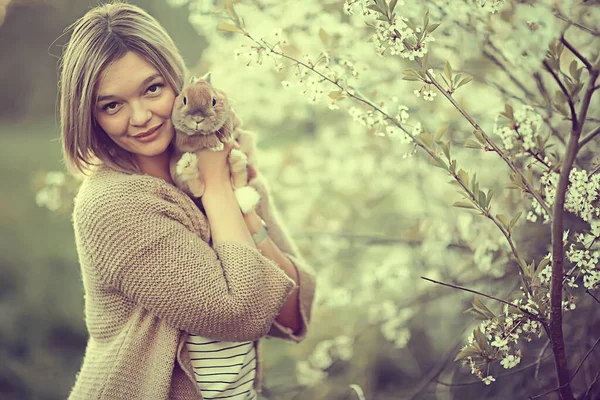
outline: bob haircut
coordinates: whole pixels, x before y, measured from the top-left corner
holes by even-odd
[[[177,94],[182,90],[186,72],[183,59],[173,41],[163,27],[151,16],[139,7],[118,0],[110,3],[100,5],[90,10],[72,25],[73,32],[69,41],[65,47],[59,63],[60,76],[59,87],[61,134],[64,161],[69,172],[77,177],[103,164],[129,174],[141,172],[132,154],[114,143],[96,122],[93,111],[96,106],[96,89],[102,73],[107,66],[123,57],[127,52],[132,51],[154,66]]]

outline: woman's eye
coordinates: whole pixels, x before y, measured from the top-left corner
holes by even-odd
[[[150,86],[147,91],[151,93],[152,94],[156,94],[160,92],[160,88],[161,88],[165,85],[161,84],[154,84]],[[153,89],[154,87],[154,90],[150,90]]]
[[[110,102],[112,103],[108,103],[102,107],[104,111],[110,112],[115,111],[118,105],[116,102]]]
[[[213,98],[212,104],[213,108],[216,104],[216,98]]]

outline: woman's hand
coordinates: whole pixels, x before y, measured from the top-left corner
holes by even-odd
[[[207,186],[212,186],[219,185],[224,186],[231,185],[230,168],[228,158],[230,152],[232,148],[239,149],[239,145],[235,140],[229,143],[225,143],[222,151],[215,151],[208,149],[204,149],[200,151],[196,152],[198,163],[199,179]]]

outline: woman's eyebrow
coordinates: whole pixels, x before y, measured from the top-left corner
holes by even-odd
[[[141,88],[156,78],[163,76],[159,73],[156,73],[146,78],[140,85]],[[102,95],[97,98],[96,102],[99,102],[107,100],[116,99],[117,97],[113,95]]]

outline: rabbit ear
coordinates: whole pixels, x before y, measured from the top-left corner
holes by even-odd
[[[210,84],[211,84],[211,72],[209,72],[205,74],[201,79],[204,80]]]
[[[190,80],[190,83],[193,84],[197,82],[198,80],[199,79],[194,76],[192,76]]]

